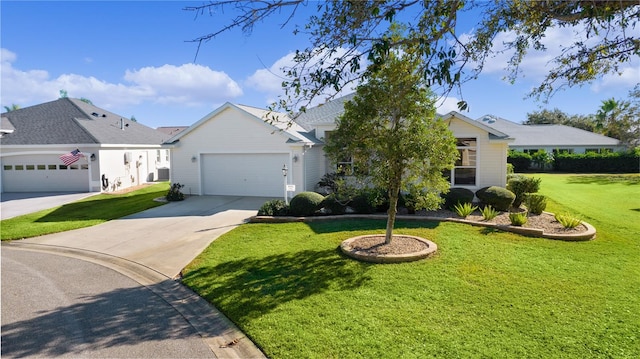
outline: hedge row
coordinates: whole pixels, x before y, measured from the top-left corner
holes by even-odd
[[[554,161],[554,170],[562,172],[589,173],[636,173],[640,172],[640,150],[635,151],[610,153],[562,154],[556,154]]]

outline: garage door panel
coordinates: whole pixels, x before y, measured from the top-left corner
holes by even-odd
[[[203,194],[208,195],[275,196],[281,196],[283,191],[282,166],[288,162],[288,154],[257,153],[253,154],[207,154],[202,156],[202,168]]]
[[[86,164],[74,164],[68,168],[62,167],[58,156],[49,156],[43,155],[40,159],[36,159],[32,156],[26,157],[19,156],[3,158],[2,163],[2,190],[5,192],[43,192],[88,191],[88,168]]]

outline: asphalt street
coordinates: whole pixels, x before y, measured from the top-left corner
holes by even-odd
[[[1,356],[5,358],[24,357],[55,357],[94,358],[99,357],[122,358],[215,358],[214,354],[198,333],[180,313],[148,287],[143,286],[128,277],[109,268],[86,261],[59,255],[9,248],[3,245],[1,254],[2,318]]]

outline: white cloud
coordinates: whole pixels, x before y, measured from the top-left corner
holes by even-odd
[[[454,97],[447,97],[439,99],[435,102],[437,113],[443,115],[448,113],[452,111],[460,112],[458,105],[459,99]]]
[[[272,103],[280,96],[284,96],[285,92],[282,86],[282,82],[289,80],[286,75],[287,70],[292,68],[296,64],[294,61],[295,53],[290,52],[277,60],[268,68],[258,69],[245,81],[245,87],[250,87],[255,90],[264,94],[267,103]],[[317,96],[311,104],[313,106],[324,102],[326,97],[334,95],[338,97],[354,92],[359,83],[351,83],[337,93],[329,88],[329,93],[325,93]],[[305,66],[304,71],[307,75],[319,67],[323,66],[320,60],[329,54],[328,50],[318,51],[314,59],[309,61]],[[347,57],[355,55],[348,55],[345,48],[340,48],[330,55],[332,60],[347,55]],[[333,62],[328,59],[324,59],[326,63]],[[361,68],[366,68],[366,64],[361,64]],[[314,86],[314,84],[305,84],[308,86]]]
[[[56,99],[59,95],[59,90],[65,89],[70,97],[85,97],[101,107],[115,107],[147,103],[176,104],[189,106],[208,105],[220,103],[242,95],[242,88],[224,72],[215,71],[205,66],[190,64],[185,64],[180,66],[166,65],[159,67],[145,67],[138,70],[127,70],[124,75],[125,83],[111,83],[94,77],[68,73],[52,78],[48,72],[43,70],[32,70],[24,71],[14,67],[18,57],[15,53],[3,48],[0,53],[1,57],[1,71],[2,105],[17,104],[23,107]]]
[[[567,46],[579,41],[590,47],[601,40],[598,36],[585,37],[582,26],[574,27],[558,27],[548,28],[542,41],[547,50],[541,51],[529,49],[519,66],[520,77],[537,83],[542,81],[552,67],[556,66],[552,60],[561,55]],[[620,73],[609,73],[596,80],[591,87],[592,91],[597,92],[605,88],[612,88],[619,86],[632,87],[640,81],[640,62],[637,58],[620,67]],[[506,68],[514,50],[505,51],[505,44],[514,40],[516,36],[513,31],[500,33],[496,36],[492,50],[495,55],[487,59],[483,68],[483,74],[496,74],[504,77],[508,75]],[[465,34],[460,38],[464,40],[470,39],[471,34]]]

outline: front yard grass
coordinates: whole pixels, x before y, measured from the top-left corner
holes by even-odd
[[[166,195],[169,188],[167,181],[124,194],[100,194],[58,207],[16,217],[0,221],[0,235],[2,240],[10,240],[19,239],[66,231],[96,225],[110,220],[119,218],[161,205],[163,204],[152,199]]]
[[[183,282],[218,307],[272,358],[326,358],[373,357],[394,358],[455,357],[552,357],[575,358],[594,357],[635,358],[640,356],[640,202],[639,176],[591,179],[587,176],[535,174],[542,179],[541,191],[552,199],[548,211],[562,210],[581,216],[598,229],[597,239],[589,242],[566,242],[534,238],[456,223],[418,222],[397,222],[397,232],[424,237],[438,243],[439,253],[426,261],[400,264],[365,264],[343,257],[336,248],[342,240],[357,235],[383,232],[386,222],[374,220],[344,220],[329,222],[243,225],[218,239],[185,269]]]

